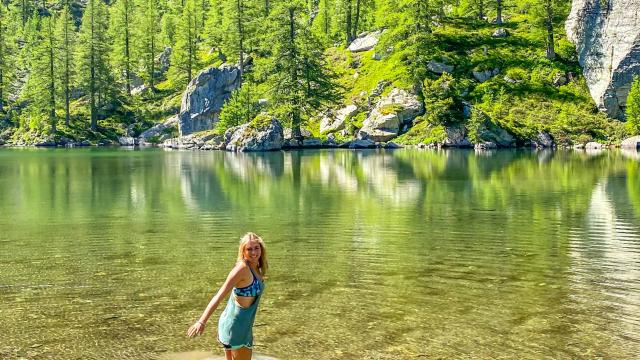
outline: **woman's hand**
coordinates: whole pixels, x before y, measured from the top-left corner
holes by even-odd
[[[205,326],[201,321],[198,321],[192,325],[188,330],[186,335],[190,338],[192,338],[203,333]]]

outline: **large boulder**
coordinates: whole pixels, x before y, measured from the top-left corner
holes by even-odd
[[[138,136],[138,141],[142,144],[146,143],[150,143],[154,141],[159,141],[161,142],[171,137],[170,136],[171,128],[175,128],[178,123],[178,115],[177,115],[170,118],[162,123],[157,124],[143,132]]]
[[[612,117],[623,117],[626,102],[633,76],[640,75],[640,21],[640,0],[611,0],[607,1],[597,0],[573,0],[570,14],[565,23],[565,29],[568,37],[576,46],[579,62],[583,68],[583,72],[592,97],[600,109]]]
[[[424,112],[424,106],[417,96],[401,89],[395,88],[386,96],[381,98],[367,118],[363,123],[361,132],[367,134],[369,139],[376,141],[387,141],[397,136],[402,126],[410,123],[418,116]]]
[[[621,147],[627,149],[640,149],[640,135],[638,136],[634,136],[626,139],[621,142]]]
[[[163,50],[158,56],[157,58],[157,62],[159,65],[159,71],[162,73],[166,72],[169,69],[170,65],[170,61],[172,52],[172,48],[168,46],[166,46]]]
[[[551,148],[555,146],[552,136],[548,133],[544,131],[540,131],[532,141],[532,145],[537,148]]]
[[[474,78],[478,81],[482,83],[499,74],[500,70],[497,68],[493,68],[495,69],[489,69],[482,71],[472,71]]]
[[[488,142],[495,143],[499,147],[511,147],[515,146],[516,138],[507,131],[488,119],[480,124],[476,132],[476,135],[478,139],[477,144]]]
[[[354,40],[350,44],[348,48],[351,52],[360,52],[369,50],[374,48],[378,42],[380,34],[382,33],[382,30],[379,30],[371,32],[366,32],[361,34]]]
[[[443,143],[444,146],[449,147],[472,147],[473,145],[469,140],[466,133],[466,129],[462,126],[458,125],[451,126],[446,126],[445,129],[446,137]]]
[[[324,134],[333,132],[341,130],[345,128],[345,123],[346,119],[356,114],[358,109],[356,105],[349,105],[345,107],[340,109],[335,113],[330,113],[324,116],[320,123],[320,132]]]
[[[192,79],[182,97],[181,108],[178,122],[180,135],[184,136],[195,132],[212,129],[214,125],[218,120],[220,111],[225,101],[231,96],[232,92],[240,86],[241,82],[241,74],[239,68],[232,66],[224,65],[219,68],[210,68],[202,71]]]
[[[260,114],[252,121],[234,128],[230,132],[231,134],[225,150],[242,152],[251,151],[263,151],[278,150],[282,148],[284,139],[283,128],[279,121],[265,114]]]
[[[427,66],[428,70],[434,73],[439,74],[448,73],[452,73],[454,69],[454,65],[448,65],[448,64],[432,60],[427,63]]]

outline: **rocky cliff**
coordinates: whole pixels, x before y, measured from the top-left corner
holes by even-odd
[[[610,117],[623,117],[626,101],[633,75],[640,75],[640,0],[573,0],[570,14],[565,24],[566,31],[569,39],[576,45],[579,61],[584,70],[584,75],[590,90],[591,95],[600,109],[607,112]]]
[[[241,80],[241,75],[238,67],[224,65],[219,68],[210,68],[202,71],[192,79],[182,97],[181,108],[178,122],[180,135],[184,136],[195,132],[212,129],[214,124],[218,121],[218,117],[221,109],[224,103],[231,95],[233,91],[240,86]]]

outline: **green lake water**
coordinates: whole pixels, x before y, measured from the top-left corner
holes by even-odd
[[[254,329],[255,351],[282,359],[459,359],[495,358],[556,359],[575,358],[632,359],[640,353],[640,160],[637,153],[502,151],[498,152],[399,150],[277,152],[258,154],[216,152],[104,149],[1,149],[0,154],[0,359],[155,359],[170,352],[211,351],[221,354],[214,339],[220,308],[207,325],[206,334],[192,341],[185,338],[186,329],[200,314],[235,262],[238,238],[246,231],[255,231],[265,238],[271,269]]]

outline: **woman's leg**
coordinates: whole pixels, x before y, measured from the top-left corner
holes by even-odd
[[[232,356],[233,356],[232,360],[251,360],[252,354],[252,350],[247,348],[242,348],[235,350],[231,350]]]
[[[227,349],[224,350],[225,354],[225,359],[228,360],[233,360],[232,351],[233,350],[225,350]]]

